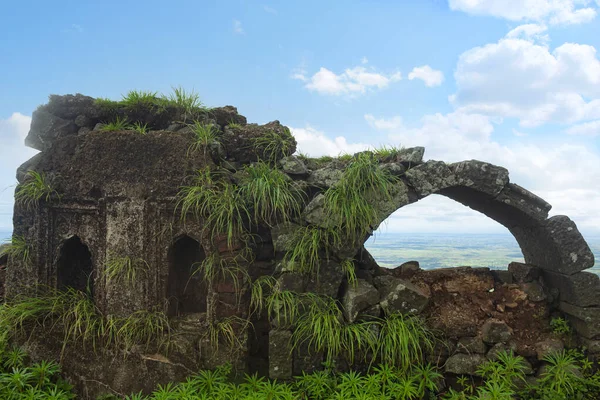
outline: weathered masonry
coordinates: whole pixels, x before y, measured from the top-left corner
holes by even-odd
[[[276,354],[292,334],[289,328],[278,326],[264,317],[258,318],[249,312],[251,283],[263,276],[273,276],[281,289],[327,295],[345,305],[344,318],[350,322],[368,313],[378,316],[391,307],[392,311],[410,312],[427,307],[427,296],[406,283],[418,306],[407,310],[386,300],[390,289],[385,280],[400,279],[388,275],[377,266],[362,244],[393,211],[433,194],[441,194],[482,213],[506,227],[513,234],[520,246],[527,264],[540,268],[545,286],[558,292],[558,308],[568,316],[578,333],[589,340],[600,339],[600,283],[598,275],[584,271],[594,266],[594,257],[575,224],[566,216],[547,217],[551,207],[547,202],[509,180],[507,169],[476,160],[448,164],[442,161],[423,161],[424,149],[417,147],[386,154],[364,152],[348,158],[316,160],[294,155],[297,146],[288,129],[276,121],[263,125],[250,124],[231,106],[203,111],[192,118],[214,128],[215,137],[194,151],[195,135],[190,116],[176,108],[152,109],[107,109],[90,97],[79,95],[51,96],[49,103],[35,111],[26,143],[41,152],[20,167],[16,176],[21,185],[28,182],[33,170],[52,182],[53,192],[34,204],[16,204],[14,214],[14,235],[24,238],[31,248],[31,263],[9,260],[6,277],[6,298],[34,292],[40,284],[62,289],[67,287],[89,292],[98,308],[106,315],[127,315],[139,310],[163,310],[186,334],[172,358],[192,369],[212,365],[230,356],[209,354],[201,339],[207,325],[228,318],[253,319],[253,328],[237,324],[244,338],[242,356],[235,359],[243,368],[266,371],[273,377],[285,378],[302,365],[309,366],[305,353],[290,358],[286,353]],[[180,189],[205,168],[215,171],[233,188],[242,188],[248,178],[247,168],[262,159],[282,173],[300,195],[300,210],[287,221],[274,219],[257,221],[252,210],[237,221],[234,234],[213,229],[203,215],[181,214]],[[366,226],[358,226],[357,240],[344,240],[331,247],[318,262],[319,279],[290,265],[288,254],[293,249],[294,237],[307,230],[336,231],[344,221],[330,217],[327,208],[327,189],[339,186],[350,163],[361,156],[392,177],[388,197],[370,199],[374,217]],[[105,271],[112,259],[125,257],[143,266],[132,286],[107,278]],[[212,257],[236,261],[243,271],[209,281],[195,268]],[[151,129],[145,135],[127,127],[110,132],[103,128],[116,116],[132,122],[141,121]],[[348,284],[348,261],[362,291],[371,294],[368,301],[353,303],[353,286]]]

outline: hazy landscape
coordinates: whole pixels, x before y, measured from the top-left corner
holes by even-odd
[[[415,233],[382,233],[373,237],[366,242],[366,247],[381,266],[390,267],[395,267],[406,261],[413,260],[418,261],[423,269],[430,269],[459,266],[488,267],[495,269],[505,269],[510,261],[523,261],[521,250],[513,237],[506,234],[457,234]],[[596,260],[600,260],[600,236],[585,237],[595,256]],[[595,272],[600,273],[600,267],[596,262]]]

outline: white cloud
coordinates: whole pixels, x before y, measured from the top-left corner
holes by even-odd
[[[269,6],[265,5],[263,5],[263,10],[268,13],[276,15],[278,12],[277,10]]]
[[[361,60],[362,65],[363,64],[367,64],[368,62],[368,61],[367,57],[363,57]]]
[[[551,24],[579,24],[589,22],[596,17],[597,12],[591,5],[589,0],[449,0],[449,5],[452,10],[462,11],[474,15],[479,15],[492,16],[513,21],[547,21]]]
[[[444,80],[444,76],[441,71],[432,69],[429,65],[425,65],[420,67],[416,67],[408,74],[408,80],[419,79],[423,81],[427,87],[431,87],[440,86]]]
[[[600,120],[590,122],[581,124],[570,127],[566,132],[571,135],[577,135],[590,136],[594,137],[596,136],[600,136]]]
[[[322,67],[312,77],[307,78],[304,71],[293,71],[292,78],[305,81],[307,89],[326,95],[347,95],[354,96],[365,93],[370,90],[381,89],[387,88],[392,83],[402,79],[401,73],[397,72],[390,74],[377,73],[374,69],[368,69],[362,66],[345,69],[341,74],[337,74],[326,68]]]
[[[233,29],[234,33],[243,35],[245,32],[242,25],[241,21],[234,19],[233,22]]]
[[[548,29],[546,25],[540,24],[525,24],[517,27],[513,29],[506,34],[506,38],[517,39],[522,39],[532,41],[537,41],[543,44],[547,44],[549,41],[549,37],[546,33]]]
[[[593,46],[573,43],[566,43],[551,51],[544,43],[536,43],[536,36],[544,31],[544,27],[529,26],[515,29],[498,42],[468,50],[460,56],[455,73],[458,90],[449,100],[463,112],[518,118],[522,126],[533,127],[547,122],[572,123],[579,121],[600,118],[600,61]]]
[[[371,114],[365,114],[364,117],[367,122],[373,127],[377,129],[386,130],[390,130],[397,129],[403,126],[403,121],[401,116],[395,116],[391,118],[387,119],[382,118],[378,119]]]
[[[6,119],[0,119],[0,153],[0,231],[12,230],[13,187],[16,182],[15,176],[17,167],[31,157],[37,153],[37,151],[25,147],[23,141],[29,130],[31,121],[31,117],[16,112]]]
[[[361,143],[348,143],[345,137],[341,136],[337,137],[333,140],[329,138],[322,132],[308,125],[304,128],[290,128],[298,144],[297,148],[298,152],[307,154],[313,157],[328,156],[337,156],[341,154],[351,154],[368,149],[371,146]]]

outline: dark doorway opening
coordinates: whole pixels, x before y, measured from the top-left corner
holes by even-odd
[[[81,240],[78,236],[74,236],[63,243],[61,248],[57,266],[57,288],[60,290],[71,288],[88,293],[93,296],[93,266],[90,252],[88,248]]]
[[[206,312],[207,308],[207,300],[208,290],[200,272],[194,273],[199,267],[201,263],[205,258],[205,252],[197,241],[187,236],[183,236],[174,243],[168,253],[169,267],[169,271],[166,295],[168,302],[168,315],[171,316],[192,313]]]

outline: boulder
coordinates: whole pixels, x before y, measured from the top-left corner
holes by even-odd
[[[507,353],[511,353],[515,354],[517,350],[517,346],[514,341],[510,341],[506,343],[497,343],[486,353],[486,358],[493,361],[497,359],[498,354],[503,352]]]
[[[288,156],[280,160],[279,163],[283,171],[284,172],[290,175],[304,175],[308,173],[308,169],[304,163],[297,157],[293,156]]]
[[[262,125],[253,124],[245,125],[232,129],[226,129],[222,137],[221,141],[226,150],[228,158],[233,159],[238,162],[247,163],[263,160],[274,162],[291,155],[296,151],[296,140],[291,134],[288,128],[280,124],[278,120]]]
[[[335,226],[336,221],[331,219],[327,217],[324,206],[325,198],[324,194],[317,194],[307,205],[304,210],[304,218],[309,224],[324,228],[329,228]]]
[[[422,163],[425,150],[425,148],[418,146],[419,147],[405,148],[399,150],[396,157],[396,161],[412,166]]]
[[[375,305],[379,302],[379,293],[375,287],[363,279],[357,279],[356,284],[354,285],[350,285],[343,297],[342,302],[345,317],[348,322],[354,322],[361,311],[363,311]]]
[[[277,253],[284,253],[293,248],[294,241],[293,240],[297,230],[300,226],[296,224],[292,223],[286,223],[277,225],[271,228],[271,233],[274,249]]]
[[[540,302],[546,300],[547,297],[542,287],[539,283],[535,282],[531,282],[529,283],[525,283],[521,285],[522,289],[527,295],[529,300],[533,302]]]
[[[228,106],[212,108],[210,111],[210,115],[215,119],[218,125],[224,127],[231,123],[242,125],[248,124],[245,116],[239,114],[237,108],[233,106],[228,105]]]
[[[33,112],[30,131],[25,139],[25,144],[37,150],[45,150],[51,147],[54,140],[60,137],[76,134],[79,128],[73,121],[61,118],[50,113],[42,108]]]
[[[571,275],[566,275],[543,270],[543,278],[547,285],[558,290],[560,300],[572,304],[583,307],[594,306],[600,305],[600,278],[597,274],[589,272],[581,272]]]
[[[376,277],[374,280],[375,285],[379,291],[381,300],[380,305],[387,314],[396,312],[405,313],[411,313],[418,314],[426,307],[429,301],[429,297],[420,289],[411,283],[394,277],[381,275]]]
[[[447,164],[441,161],[428,161],[425,163],[417,166],[408,170],[405,175],[407,179],[416,192],[421,198],[437,192],[443,189],[457,185],[457,179],[455,174],[450,169]]]
[[[483,355],[479,354],[466,354],[458,353],[449,357],[446,362],[445,367],[445,372],[454,374],[461,375],[482,376],[476,372],[480,366],[488,361]]]
[[[534,346],[536,354],[538,360],[542,360],[546,356],[553,353],[560,351],[564,349],[564,344],[561,340],[555,339],[549,339],[536,343]]]
[[[307,181],[309,185],[321,188],[326,189],[334,185],[339,182],[343,175],[343,165],[335,163],[331,163],[323,168],[313,171],[308,178]]]
[[[567,314],[572,325],[579,334],[588,339],[596,339],[600,338],[600,307],[581,307],[561,301],[559,304],[559,309],[566,314]]]
[[[473,354],[471,353],[480,354],[485,354],[487,350],[487,346],[483,341],[481,337],[477,336],[478,337],[464,337],[460,338],[457,344],[456,348],[456,352],[460,353]]]
[[[481,329],[482,335],[482,339],[485,343],[489,344],[504,343],[508,342],[512,338],[513,330],[505,322],[495,319],[488,319],[484,324]]]
[[[317,294],[336,298],[340,289],[340,287],[345,277],[345,274],[339,263],[332,260],[325,260],[321,262],[318,276],[316,273],[306,278],[307,280],[305,290],[308,292],[313,292]]]
[[[532,282],[538,279],[540,275],[540,270],[538,267],[531,265],[518,262],[511,262],[508,266],[508,270],[512,275],[516,283],[527,283]]]

